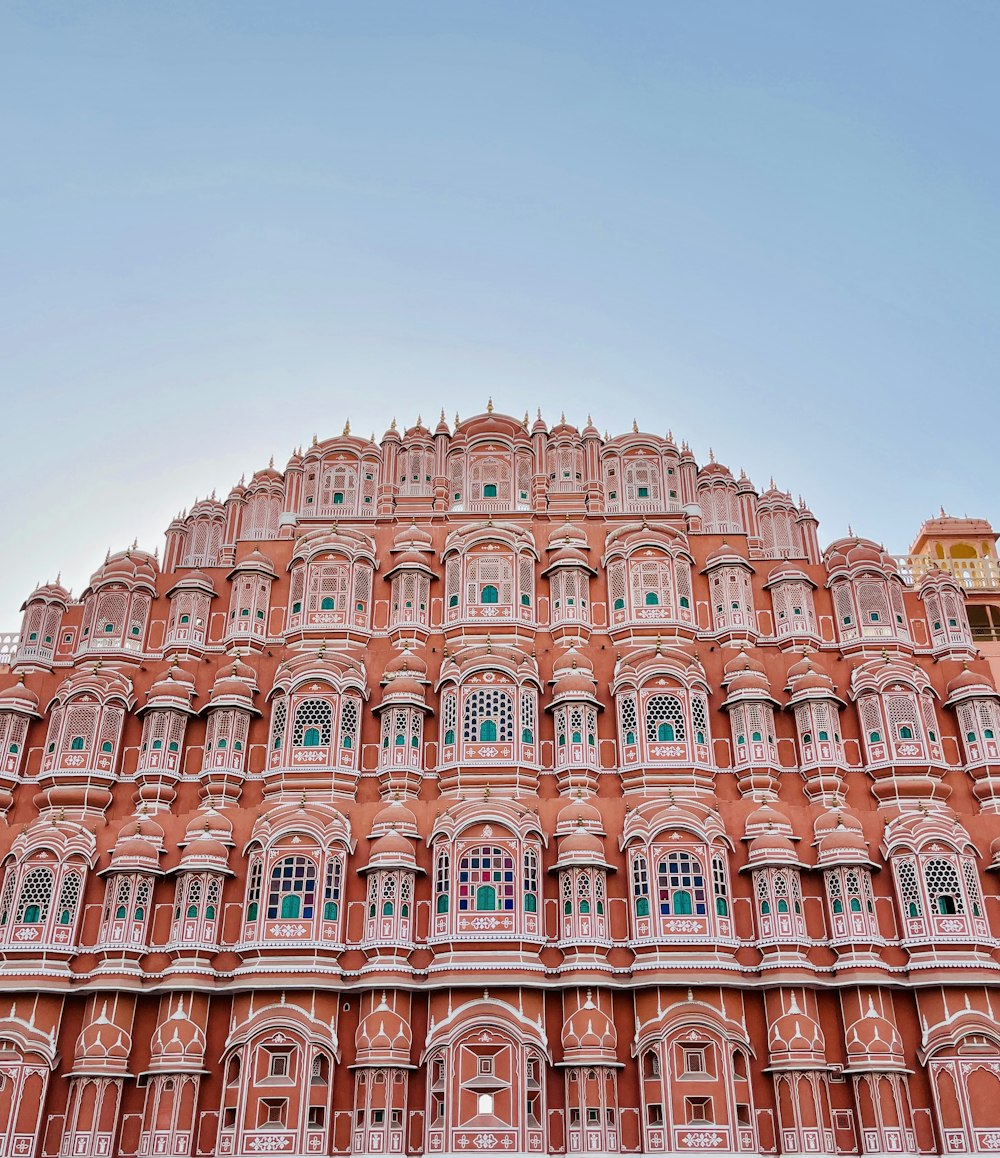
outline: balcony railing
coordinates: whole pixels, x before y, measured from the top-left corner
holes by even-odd
[[[13,661],[18,645],[19,637],[19,633],[15,632],[0,633],[0,666],[9,666]]]
[[[895,557],[898,571],[908,584],[917,585],[926,574],[936,568],[950,572],[960,585],[970,590],[1000,590],[1000,560],[992,558],[960,559],[946,558],[940,559],[930,555],[904,555]]]

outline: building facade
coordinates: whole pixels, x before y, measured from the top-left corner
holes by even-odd
[[[109,555],[78,599],[51,582],[27,598],[0,707],[0,1156],[588,1154],[975,1154],[1000,1152],[1000,700],[984,649],[1000,597],[994,535],[988,524],[943,518],[925,527],[925,550],[898,561],[872,540],[850,536],[821,549],[817,521],[805,505],[657,436],[508,418],[490,411],[466,421],[387,431],[380,443],[344,432],[179,515],[168,527],[162,560],[136,547]]]

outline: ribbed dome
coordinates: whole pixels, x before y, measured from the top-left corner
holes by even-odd
[[[418,832],[414,814],[406,805],[399,801],[392,801],[377,812],[373,820],[371,834],[372,838],[391,831],[395,830],[404,835],[416,837]]]
[[[617,1032],[611,1017],[594,1004],[589,992],[585,1002],[566,1019],[562,1031],[561,1038],[565,1061],[580,1064],[617,1064]]]
[[[159,851],[154,843],[141,835],[135,834],[118,840],[111,854],[111,864],[115,869],[130,868],[158,868],[159,858]]]
[[[812,1016],[801,1010],[798,1006],[796,997],[793,992],[789,1009],[770,1024],[768,1033],[769,1043],[772,1053],[784,1053],[796,1056],[797,1060],[808,1060],[802,1055],[808,1055],[825,1061],[825,1042],[821,1029]]]
[[[868,1006],[864,1015],[849,1026],[845,1035],[848,1054],[852,1067],[859,1069],[902,1066],[904,1062],[903,1044],[897,1028],[876,1010],[873,1000],[869,998]]]
[[[35,692],[25,686],[22,676],[17,683],[4,689],[0,694],[0,712],[15,712],[25,715],[38,715],[39,697]]]
[[[356,1036],[356,1065],[409,1065],[412,1042],[412,1033],[405,1019],[397,1012],[389,1007],[383,994],[380,1004],[363,1018],[359,1025]]]
[[[563,806],[558,813],[556,825],[556,834],[564,834],[581,830],[604,834],[604,821],[600,810],[593,804],[583,798],[578,798]]]
[[[177,1008],[154,1032],[151,1043],[150,1070],[162,1072],[189,1072],[201,1069],[204,1063],[205,1039],[204,1034],[185,1012],[182,1000]]]
[[[412,842],[398,831],[389,831],[375,839],[372,844],[367,868],[373,868],[387,866],[415,866],[416,862]]]
[[[103,565],[91,576],[90,585],[93,588],[112,582],[120,582],[129,587],[140,585],[154,587],[159,568],[154,556],[138,548],[130,548],[110,556]]]

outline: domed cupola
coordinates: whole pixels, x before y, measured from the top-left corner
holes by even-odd
[[[848,1025],[845,1034],[849,1070],[856,1072],[893,1069],[904,1070],[906,1063],[903,1043],[898,1028],[876,1008],[874,999],[870,994],[861,1016]]]
[[[384,992],[377,1005],[363,1017],[358,1027],[355,1042],[355,1064],[361,1066],[392,1067],[396,1066],[409,1067],[411,1063],[412,1035],[408,1022],[402,1015],[388,1005],[387,998]]]
[[[380,788],[385,799],[397,792],[410,797],[419,791],[423,765],[423,736],[424,718],[431,710],[426,701],[427,665],[421,657],[405,648],[386,663],[382,680],[383,692],[382,700],[372,711],[381,718],[378,769]]]
[[[733,763],[739,774],[738,787],[743,795],[774,797],[777,792],[777,778],[780,773],[774,710],[779,705],[772,695],[769,680],[759,663],[743,652],[738,659],[726,665],[725,678],[727,697],[722,706],[729,712],[733,752]]]
[[[769,1007],[782,1007],[782,1011],[769,1019],[768,1042],[771,1066],[778,1069],[802,1070],[826,1067],[825,1040],[818,1022],[807,1006],[813,1004],[805,992],[798,993],[794,990],[778,989],[769,995]]]
[[[109,1000],[103,1000],[98,1014],[86,1025],[77,1040],[71,1076],[126,1076],[132,1047],[132,1039],[128,1031],[108,1017]]]
[[[204,1071],[206,1040],[203,1031],[191,1018],[185,1008],[185,999],[181,994],[173,1011],[156,1027],[151,1042],[149,1070],[153,1073],[177,1074],[184,1073],[200,1073]]]
[[[849,652],[890,649],[911,652],[913,648],[904,600],[904,582],[891,555],[873,541],[854,537],[838,540],[828,547],[823,557],[833,600],[839,640],[843,650]]]
[[[556,658],[552,670],[552,694],[545,710],[552,712],[555,736],[555,765],[560,791],[564,794],[575,787],[596,793],[600,765],[599,740],[597,728],[598,714],[602,709],[593,672],[593,664],[586,654],[571,647]]]
[[[785,559],[769,571],[764,588],[770,595],[772,606],[773,632],[780,646],[784,648],[807,642],[819,643],[820,639],[813,592],[817,585],[800,565]]]
[[[194,676],[179,664],[176,657],[148,691],[146,703],[137,712],[143,723],[136,777],[139,786],[138,799],[153,811],[167,808],[175,796],[175,784],[181,773],[186,729],[189,718],[196,713],[191,703],[196,694]]]
[[[15,667],[30,669],[36,667],[51,669],[60,635],[62,620],[71,600],[70,593],[58,582],[41,584],[30,594],[21,607],[23,615],[14,662]]]
[[[152,600],[156,594],[156,584],[159,568],[154,556],[135,547],[109,556],[102,567],[95,572],[82,596],[83,614],[77,655],[113,654],[116,658],[140,659],[144,651],[147,626]]]
[[[564,1065],[618,1065],[618,1036],[612,1018],[601,1008],[595,1004],[589,990],[585,999],[565,1020],[561,1035]]]
[[[794,715],[799,748],[799,759],[806,793],[812,801],[829,803],[843,794],[843,772],[847,767],[842,736],[841,711],[846,704],[839,698],[832,678],[823,668],[817,658],[804,651],[802,658],[791,665],[787,673],[786,690],[792,694],[786,706]]]
[[[553,635],[557,642],[589,639],[591,623],[590,581],[597,573],[590,561],[588,540],[581,528],[567,521],[550,532],[546,549],[546,566],[541,575],[549,581],[551,622]]]

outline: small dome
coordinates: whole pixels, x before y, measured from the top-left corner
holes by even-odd
[[[751,836],[771,832],[792,834],[792,827],[789,820],[769,804],[764,803],[748,815],[745,824],[745,836]]]
[[[740,693],[760,693],[764,696],[770,696],[771,691],[769,682],[763,673],[748,669],[734,676],[727,685],[728,696],[732,697]]]
[[[610,1016],[594,1004],[589,991],[585,1002],[566,1019],[562,1031],[561,1038],[564,1054],[564,1061],[579,1064],[598,1064],[617,1063],[617,1032]]]
[[[195,678],[192,673],[179,665],[175,660],[158,678],[147,694],[147,707],[157,703],[166,706],[180,706],[187,707],[195,694]]]
[[[34,716],[39,714],[39,696],[24,684],[22,676],[17,683],[0,692],[0,712],[11,712]]]
[[[567,547],[572,547],[586,550],[588,545],[586,534],[581,528],[568,521],[556,527],[550,533],[547,540],[547,550],[552,551]]]
[[[411,810],[400,801],[396,800],[386,805],[377,812],[372,823],[371,838],[375,838],[386,833],[395,831],[407,836],[417,837],[418,833],[415,816]]]
[[[44,583],[34,589],[21,606],[22,611],[30,604],[34,602],[56,603],[65,606],[71,601],[71,595],[59,582],[55,583]]]
[[[159,849],[151,840],[137,833],[123,838],[120,836],[111,854],[111,867],[118,869],[134,868],[139,869],[159,869]]]
[[[750,864],[773,863],[798,863],[794,845],[789,837],[779,832],[770,832],[756,836],[750,841],[748,853]]]
[[[424,680],[427,676],[427,663],[417,654],[406,648],[392,657],[384,666],[384,673],[386,677],[397,677],[403,672],[417,680]]]
[[[831,544],[824,553],[824,560],[828,573],[847,572],[858,570],[875,570],[887,575],[897,574],[896,562],[882,547],[871,540],[854,537],[838,540]]]
[[[185,838],[187,842],[182,853],[181,862],[185,869],[191,869],[197,866],[208,868],[227,869],[229,850],[216,834],[206,828]]]
[[[412,1045],[412,1035],[407,1021],[396,1010],[389,1008],[384,993],[379,1005],[366,1015],[359,1024],[356,1036],[356,1065],[409,1065]]]
[[[603,841],[595,834],[582,828],[558,838],[559,864],[565,864],[571,862],[586,864],[605,864],[606,856]]]
[[[739,551],[726,541],[724,541],[709,553],[706,558],[705,571],[724,564],[737,565],[743,565],[752,570],[748,561]]]
[[[107,1015],[108,1004],[104,1002],[100,1015],[83,1029],[77,1041],[74,1062],[74,1073],[126,1073],[132,1046],[131,1037],[126,1031],[112,1022]]]
[[[768,1033],[771,1054],[781,1053],[795,1056],[795,1060],[806,1060],[805,1055],[825,1061],[825,1042],[821,1029],[812,1016],[806,1013],[799,1008],[793,991],[789,1009],[771,1022]]]
[[[724,683],[726,683],[737,675],[747,671],[753,671],[765,676],[766,672],[764,664],[754,653],[741,648],[734,657],[727,662],[724,667]]]
[[[949,698],[963,698],[973,693],[978,693],[982,695],[996,696],[996,690],[990,683],[988,677],[963,667],[962,671],[948,681],[947,692]]]
[[[164,1022],[157,1026],[151,1041],[150,1070],[163,1072],[181,1072],[201,1069],[204,1063],[205,1037],[201,1030],[186,1013],[182,999],[177,1007]]]
[[[245,572],[256,572],[268,575],[273,579],[277,578],[273,562],[270,558],[259,550],[255,548],[239,561],[229,573],[230,578],[234,575]]]
[[[431,532],[424,528],[420,527],[415,523],[401,528],[394,535],[392,550],[394,552],[410,550],[423,551],[431,550],[433,545],[433,538]]]
[[[374,840],[372,844],[367,867],[371,869],[390,866],[415,866],[415,855],[411,840],[409,840],[396,829],[385,833]]]
[[[138,548],[130,548],[110,556],[100,568],[91,576],[90,585],[93,589],[108,583],[118,582],[130,587],[141,585],[154,587],[159,568],[154,556]]]
[[[564,805],[559,811],[556,822],[556,835],[572,833],[581,830],[603,835],[605,831],[603,816],[597,807],[587,799],[581,797]]]
[[[792,561],[787,559],[774,566],[768,574],[765,586],[766,588],[784,581],[794,581],[805,582],[812,587],[816,587],[815,583],[802,568]]]
[[[905,1064],[902,1040],[896,1027],[876,1010],[873,999],[869,997],[868,1007],[864,1015],[848,1027],[845,1036],[848,1056],[852,1068],[858,1069],[888,1067],[901,1067]]]

